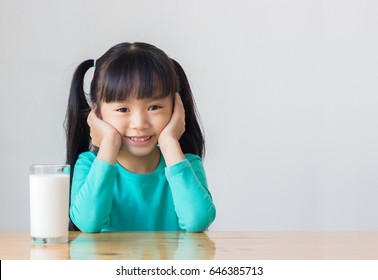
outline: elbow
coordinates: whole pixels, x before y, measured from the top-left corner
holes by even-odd
[[[79,230],[85,233],[100,233],[103,227],[98,225],[100,224],[95,222],[94,222],[87,218],[80,216],[74,215],[74,214],[72,211],[70,214],[70,218],[71,220]]]
[[[207,226],[188,226],[185,230],[186,232],[193,233],[198,233],[203,232],[207,230]]]
[[[89,226],[85,225],[79,226],[81,225],[76,226],[84,233],[97,233],[101,232],[101,228],[97,227]]]
[[[208,229],[208,228],[215,219],[216,215],[216,212],[214,206],[211,210],[206,213],[194,213],[188,217],[186,219],[184,223],[180,224],[180,227],[187,232],[191,232],[195,233],[196,232],[202,232]]]

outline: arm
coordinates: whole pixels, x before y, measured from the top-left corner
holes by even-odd
[[[184,230],[194,232],[205,231],[215,218],[215,208],[209,191],[208,190],[205,172],[200,157],[192,155],[188,156],[190,160],[186,159],[178,142],[185,130],[185,113],[183,104],[179,94],[176,92],[173,113],[169,122],[159,136],[159,142],[160,148],[167,165],[166,174],[172,193],[176,211],[179,221],[179,226]]]
[[[80,155],[79,159],[75,165],[74,174],[72,182],[71,197],[70,216],[72,220],[79,229],[85,232],[99,232],[108,225],[112,205],[113,195],[113,191],[117,170],[116,166],[101,160],[97,159],[95,153],[88,152]]]
[[[216,214],[215,206],[214,206],[211,195],[208,189],[206,177],[201,158],[200,157],[187,154],[188,158],[170,167],[166,167],[166,175],[171,189],[176,211],[179,221],[179,226],[184,230],[192,232],[200,232],[206,230],[210,224],[214,221]]]
[[[113,188],[115,183],[116,171],[117,170],[115,164],[122,140],[120,135],[117,130],[97,116],[93,109],[88,116],[88,122],[93,145],[100,147],[97,156],[90,152],[81,154],[75,165],[74,174],[72,182],[71,195],[70,217],[77,227],[81,230],[87,232],[98,232],[108,224],[113,198]]]

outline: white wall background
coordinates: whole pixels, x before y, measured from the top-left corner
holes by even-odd
[[[111,46],[124,41],[144,41],[157,45],[181,63],[189,76],[206,131],[207,143],[207,155],[205,161],[210,187],[218,210],[218,216],[211,230],[291,231],[363,231],[378,230],[378,2],[373,0],[231,0],[191,1],[165,0],[156,1],[120,0],[98,1],[0,0],[0,134],[0,230],[29,230],[28,166],[32,163],[63,163],[65,159],[65,137],[63,124],[71,76],[76,66],[85,59],[98,57]]]

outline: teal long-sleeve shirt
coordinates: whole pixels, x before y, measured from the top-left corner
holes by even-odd
[[[85,152],[80,155],[75,165],[71,191],[70,218],[79,229],[85,232],[132,231],[183,231],[198,232],[206,230],[215,218],[216,212],[211,195],[208,189],[206,177],[201,158],[192,154],[184,154],[187,159],[167,168],[162,155],[159,164],[155,171],[149,174],[135,174],[128,171],[117,163],[113,165],[96,158],[96,152]]]

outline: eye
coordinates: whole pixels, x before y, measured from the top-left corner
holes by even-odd
[[[115,111],[123,113],[129,112],[128,108],[127,108],[121,107],[123,108],[119,108]]]
[[[162,108],[161,106],[157,105],[153,105],[149,107],[148,108],[149,111],[154,111],[159,109]]]

